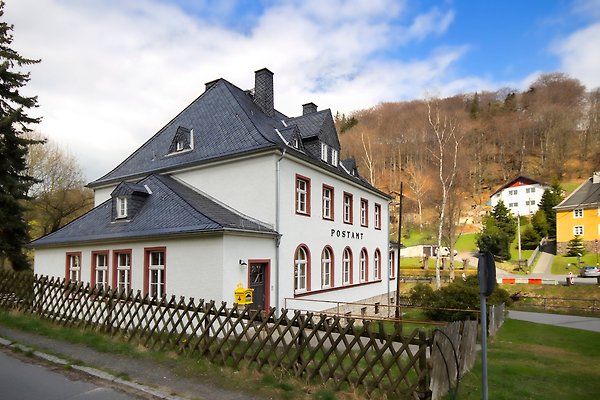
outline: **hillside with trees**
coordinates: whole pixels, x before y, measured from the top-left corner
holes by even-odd
[[[440,216],[444,214],[444,232],[446,243],[452,245],[453,230],[468,217],[477,224],[482,222],[490,194],[508,180],[518,175],[528,176],[547,183],[581,181],[600,167],[600,89],[588,90],[577,80],[561,73],[543,74],[523,93],[505,87],[493,92],[480,92],[439,99],[391,103],[383,103],[369,109],[357,111],[348,116],[336,114],[336,122],[342,145],[342,158],[356,158],[360,173],[377,187],[389,193],[398,192],[402,180],[405,194],[403,221],[409,229],[436,229]],[[441,118],[437,121],[447,129],[452,129],[455,140],[440,147],[435,125],[431,119],[431,109]],[[453,171],[455,175],[453,184],[446,195],[443,183]],[[453,153],[456,144],[456,169],[452,171]],[[445,213],[441,207],[445,196]]]

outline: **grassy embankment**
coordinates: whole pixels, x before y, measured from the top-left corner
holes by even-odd
[[[508,319],[496,337],[491,338],[488,344],[488,376],[489,398],[497,400],[536,400],[540,399],[589,400],[597,399],[600,391],[600,369],[596,367],[600,362],[600,333],[574,329],[544,325]],[[465,400],[481,399],[481,357],[480,352],[475,367],[460,381],[457,399]],[[453,398],[448,395],[446,399]]]

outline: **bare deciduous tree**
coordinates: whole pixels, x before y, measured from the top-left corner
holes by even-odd
[[[436,104],[435,109],[432,111],[431,102],[427,102],[428,114],[428,122],[434,137],[435,145],[432,151],[432,155],[437,165],[440,187],[442,194],[441,203],[439,207],[439,217],[437,243],[438,249],[436,260],[436,288],[441,289],[440,266],[440,251],[442,243],[443,228],[448,201],[450,194],[453,189],[457,168],[458,154],[460,139],[457,133],[457,127],[456,122],[445,115],[441,115],[439,104]]]
[[[31,236],[35,238],[52,232],[90,209],[93,204],[93,195],[91,190],[85,188],[83,174],[74,157],[63,150],[56,144],[48,140],[42,134],[33,132],[29,135],[35,140],[45,140],[45,143],[32,146],[28,154],[27,163],[28,174],[38,181],[30,189],[29,211],[27,215],[32,231]]]

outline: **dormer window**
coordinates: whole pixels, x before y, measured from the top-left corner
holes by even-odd
[[[337,167],[338,163],[338,152],[336,149],[332,149],[331,160],[332,165]]]
[[[179,126],[175,134],[170,146],[168,154],[176,154],[184,151],[193,149],[193,131],[184,127]]]
[[[117,218],[126,218],[127,216],[127,197],[126,197],[121,196],[116,199],[117,203]]]
[[[328,160],[328,148],[327,144],[323,143],[321,143],[321,157],[322,161],[327,162]]]

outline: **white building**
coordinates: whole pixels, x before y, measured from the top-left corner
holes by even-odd
[[[491,195],[491,204],[493,208],[502,200],[504,204],[511,212],[515,216],[519,215],[524,216],[535,214],[539,208],[538,206],[545,190],[549,187],[549,185],[524,176],[518,176],[504,185]]]
[[[313,300],[356,301],[386,293],[396,285],[388,275],[388,196],[366,182],[358,173],[355,162],[339,160],[340,146],[330,109],[319,111],[313,103],[303,104],[303,114],[297,117],[287,117],[274,108],[273,75],[267,68],[255,72],[255,89],[247,92],[222,79],[206,83],[206,91],[113,170],[88,185],[95,191],[95,208],[70,224],[29,244],[35,249],[35,270],[36,274],[64,277],[101,286],[138,290],[151,295],[180,295],[232,303],[237,285],[254,288],[254,303],[257,308],[282,307],[313,309],[329,308]]]

